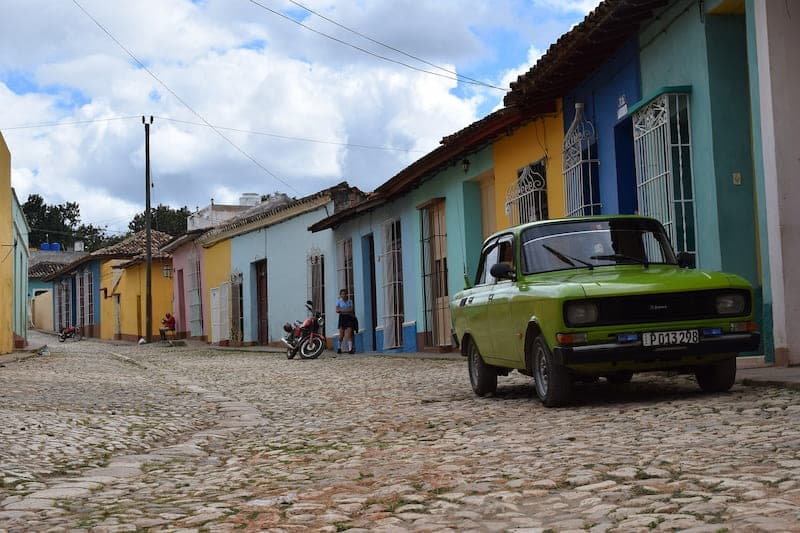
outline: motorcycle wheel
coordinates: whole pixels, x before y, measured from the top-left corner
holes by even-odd
[[[300,347],[300,356],[304,359],[317,359],[323,351],[325,346],[324,340],[319,337],[310,337],[304,341]]]
[[[64,342],[66,338],[63,334],[59,334],[58,337],[58,341],[60,342]]]
[[[79,341],[82,339],[82,335],[80,331],[81,330],[79,330],[74,333],[74,340]]]
[[[291,348],[287,348],[287,359],[291,360],[292,359],[295,357],[296,353],[297,353],[295,349]]]

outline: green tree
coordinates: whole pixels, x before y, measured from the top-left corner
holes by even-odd
[[[56,205],[47,205],[39,194],[31,194],[22,206],[23,211],[31,229],[29,236],[29,246],[36,248],[40,247],[43,243],[56,242],[66,249],[73,249],[76,241],[84,241],[84,250],[90,252],[110,245],[121,240],[125,236],[109,237],[104,229],[93,225],[80,224],[80,208],[78,203],[72,202]]]
[[[57,205],[47,205],[39,194],[31,194],[22,207],[31,230],[29,236],[29,246],[38,247],[45,242],[58,242],[65,246],[70,247],[74,246],[75,235],[80,219],[80,209],[78,204],[74,202],[68,202]]]
[[[156,208],[152,209],[152,216],[151,229],[163,232],[174,236],[184,233],[187,228],[187,219],[190,214],[190,212],[186,206],[179,209],[174,209],[166,205],[159,204]],[[134,216],[128,227],[133,232],[143,231],[145,228],[145,211]]]

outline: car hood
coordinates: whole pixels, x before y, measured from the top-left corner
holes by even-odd
[[[586,297],[618,296],[623,294],[664,293],[714,289],[749,286],[745,280],[734,275],[720,272],[687,269],[669,265],[651,265],[647,268],[637,265],[609,267],[597,267],[591,270],[585,269],[565,271],[546,275],[546,281],[541,275],[535,276],[538,280],[554,283],[577,284],[582,288]]]

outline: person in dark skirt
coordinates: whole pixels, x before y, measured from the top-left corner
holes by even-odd
[[[351,354],[355,351],[353,338],[356,321],[353,302],[351,298],[348,298],[346,290],[342,289],[339,294],[339,298],[336,305],[336,311],[339,316],[338,322],[339,336],[339,347],[336,353],[341,353],[343,348]]]

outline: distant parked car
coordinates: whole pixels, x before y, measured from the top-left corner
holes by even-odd
[[[455,339],[468,359],[469,378],[475,394],[482,396],[496,391],[498,375],[507,375],[512,368],[533,377],[538,398],[548,407],[563,405],[571,399],[573,381],[604,377],[615,384],[629,382],[636,371],[675,370],[694,374],[701,389],[711,392],[726,391],[735,383],[736,354],[758,348],[761,339],[753,319],[751,284],[735,274],[688,269],[693,260],[687,253],[676,257],[664,227],[655,219],[637,216],[612,216],[562,219],[529,223],[496,233],[484,242],[474,286],[457,293],[450,302]]]

